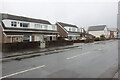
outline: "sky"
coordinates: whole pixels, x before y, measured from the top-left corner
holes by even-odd
[[[74,24],[78,26],[79,27],[83,27],[87,29],[90,26],[95,25],[99,25],[103,24],[107,25],[108,28],[115,27],[117,27],[117,23],[118,3],[119,0],[0,0],[0,9],[1,13],[5,13],[22,16],[34,18],[40,19],[44,19],[49,21],[53,24],[55,24],[57,22],[63,22],[71,24]]]

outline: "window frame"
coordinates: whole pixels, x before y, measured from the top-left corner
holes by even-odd
[[[11,21],[11,26],[13,27],[17,27],[17,22],[15,21]]]
[[[29,27],[29,23],[26,23],[20,22],[20,27],[26,28]]]

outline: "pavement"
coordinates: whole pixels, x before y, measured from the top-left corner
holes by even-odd
[[[113,78],[118,69],[118,48],[117,44],[118,44],[116,40],[112,40],[108,41],[104,41],[92,43],[82,44],[77,44],[75,45],[80,47],[78,47],[66,49],[61,50],[60,53],[58,50],[58,53],[44,56],[38,56],[24,59],[18,60],[13,60],[6,62],[2,63],[3,71],[3,75],[4,76],[0,77],[1,79],[6,78]]]
[[[16,59],[17,58],[18,60],[18,56],[20,58],[24,58],[34,56],[41,55],[39,56],[46,54],[50,54],[50,52],[56,52],[57,50],[57,52],[61,50],[66,49],[78,47],[82,45],[83,44],[85,43],[78,44],[80,43],[74,43],[74,45],[70,45],[62,46],[54,47],[39,49],[28,49],[20,51],[12,52],[2,53],[2,58],[0,58],[0,62],[2,60],[3,61],[7,61],[12,59]],[[37,55],[37,53],[38,53],[38,54]]]
[[[113,78],[114,78],[117,79],[115,78],[120,79],[120,54],[118,54],[118,66],[119,68]],[[120,53],[120,39],[118,39],[118,53]]]
[[[114,76],[113,78],[118,78],[118,75],[120,79],[119,73],[117,72]]]

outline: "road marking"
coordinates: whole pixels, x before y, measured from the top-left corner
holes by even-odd
[[[80,49],[82,49],[82,47],[77,47]]]
[[[67,50],[71,50],[69,49],[63,49],[67,51]]]
[[[57,50],[57,52],[64,51],[62,50]]]
[[[10,77],[16,75],[24,73],[30,71],[41,68],[45,67],[45,65],[41,65],[43,66],[40,66],[29,69],[22,71],[11,74],[1,77],[0,76],[0,80],[4,78]]]
[[[97,49],[101,51],[103,49]]]
[[[67,60],[72,59],[78,57],[82,55],[85,55],[91,53],[89,52],[85,52],[87,53],[83,53],[75,56],[73,56],[65,59],[69,59]]]

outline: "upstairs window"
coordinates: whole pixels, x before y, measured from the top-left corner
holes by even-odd
[[[69,31],[71,31],[71,28],[69,28]]]
[[[29,27],[29,23],[20,23],[20,27]]]
[[[23,27],[23,23],[20,23],[20,27]]]
[[[11,22],[11,26],[16,27],[17,26],[17,22],[13,21]]]
[[[48,26],[46,25],[43,26],[45,27],[43,28],[48,29]]]
[[[23,27],[29,27],[29,23],[23,23]]]
[[[42,26],[40,24],[36,24],[34,25],[36,29],[42,29]]]
[[[71,28],[73,29],[71,30],[75,32],[76,31],[75,28]]]
[[[54,25],[52,25],[52,29],[55,30],[56,28],[56,26]]]

